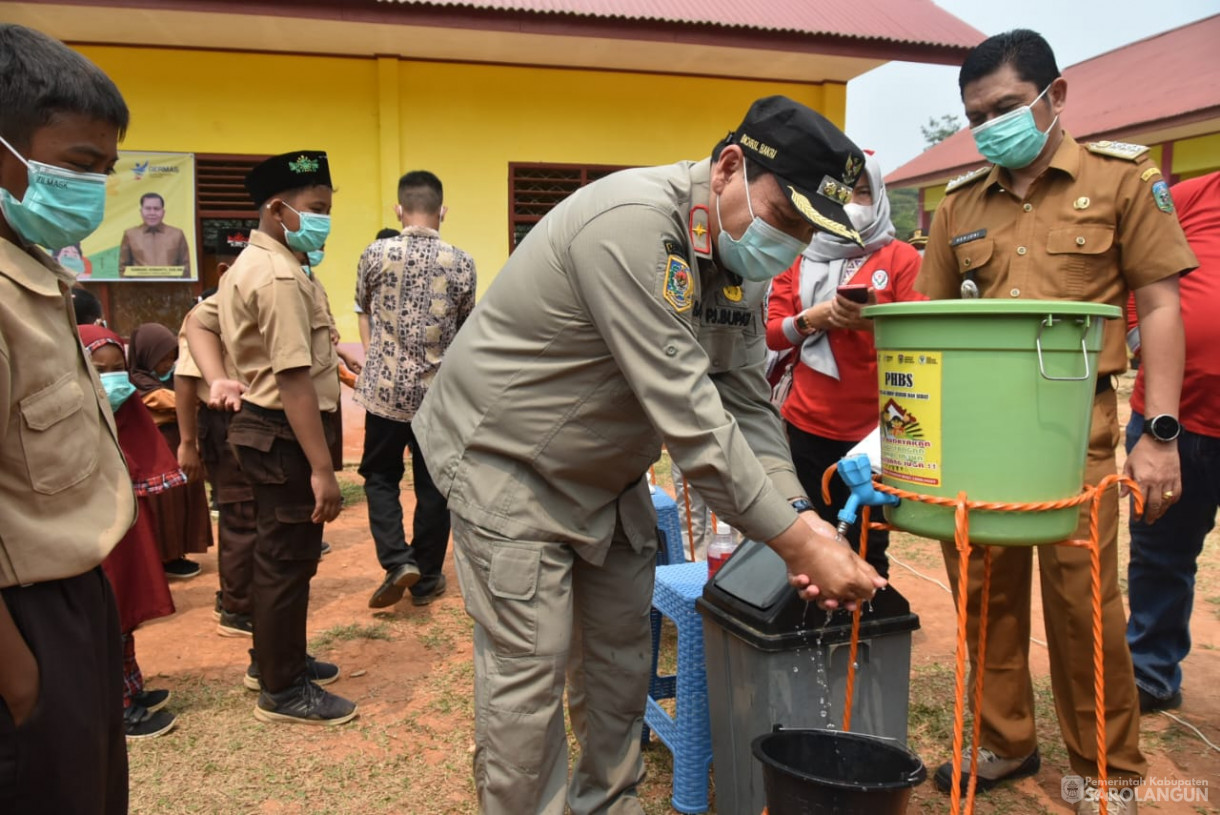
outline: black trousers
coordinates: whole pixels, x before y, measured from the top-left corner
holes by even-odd
[[[797,475],[820,517],[830,523],[838,525],[837,513],[845,504],[851,491],[837,475],[830,481],[830,503],[822,501],[821,482],[824,471],[843,457],[857,442],[833,440],[803,431],[789,423],[784,422]],[[885,553],[889,542],[888,530],[869,530],[866,560],[882,577],[888,577],[889,563]],[[853,549],[859,553],[860,525],[858,521],[847,533]],[[882,521],[881,513],[874,508],[873,520]]]
[[[228,443],[228,428],[233,414],[201,405],[198,414],[200,454],[206,468],[218,506],[218,562],[222,604],[225,611],[236,614],[251,614],[254,548],[257,535],[257,521],[253,490]]]
[[[7,706],[0,702],[0,812],[27,815],[126,815],[128,804],[128,771],[123,712],[123,660],[117,607],[108,581],[100,567],[77,577],[0,590],[9,611],[38,664],[40,676],[39,699],[30,717],[16,728]]]
[[[364,478],[370,526],[380,564],[387,572],[411,562],[420,569],[421,579],[411,590],[413,594],[425,594],[433,590],[440,579],[450,533],[450,517],[444,496],[439,492],[429,473],[410,423],[391,420],[368,413],[366,417],[364,448],[359,473]],[[402,479],[405,473],[404,454],[410,448],[416,505],[414,510],[412,542],[408,545],[403,525],[403,515],[400,497]]]
[[[315,501],[311,484],[311,467],[284,414],[246,403],[230,422],[229,439],[243,472],[253,487],[257,529],[253,555],[252,594],[255,654],[264,691],[278,693],[294,684],[306,672],[306,624],[310,583],[320,559],[323,525],[311,522]],[[323,416],[323,427],[329,443],[333,435],[331,423]]]

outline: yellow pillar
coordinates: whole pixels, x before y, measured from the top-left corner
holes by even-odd
[[[379,226],[393,225],[395,221],[394,207],[397,203],[397,182],[401,174],[401,140],[399,61],[396,56],[377,56],[378,98],[380,197]]]

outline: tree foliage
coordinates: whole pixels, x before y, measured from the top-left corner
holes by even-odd
[[[886,188],[891,208],[891,219],[895,228],[895,235],[898,239],[907,240],[918,224],[918,190],[914,188],[906,188],[894,189]]]
[[[932,147],[949,137],[961,129],[962,125],[960,118],[954,114],[944,114],[938,118],[929,116],[928,124],[919,126],[926,144],[925,150]]]

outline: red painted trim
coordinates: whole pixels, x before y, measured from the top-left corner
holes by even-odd
[[[1179,179],[1178,174],[1172,172],[1173,161],[1174,143],[1173,141],[1162,142],[1162,154],[1160,166],[1162,170],[1162,174],[1166,181],[1171,186],[1177,183]]]

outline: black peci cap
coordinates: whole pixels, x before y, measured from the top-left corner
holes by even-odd
[[[245,186],[256,207],[261,207],[267,200],[280,193],[304,187],[317,186],[333,187],[327,155],[324,151],[308,150],[299,150],[269,158],[253,168],[245,180]]]
[[[854,187],[864,169],[865,154],[835,125],[819,113],[789,98],[776,95],[755,101],[738,127],[725,138],[724,144],[739,144],[745,156],[776,175],[782,189],[798,212],[816,228],[861,243],[861,239],[842,208],[849,201]]]

